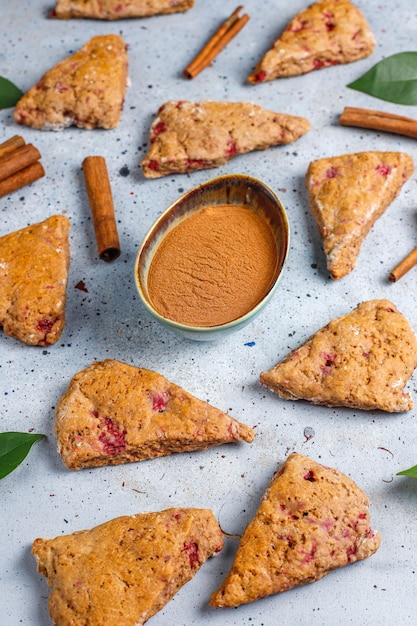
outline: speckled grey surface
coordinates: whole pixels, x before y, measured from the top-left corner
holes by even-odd
[[[389,297],[417,328],[415,288],[417,268],[393,285],[386,280],[389,272],[417,242],[416,174],[366,238],[355,271],[336,283],[329,280],[319,237],[308,206],[303,177],[311,159],[361,150],[404,150],[417,159],[416,140],[338,126],[338,117],[345,105],[367,107],[417,117],[415,107],[396,106],[350,90],[345,86],[383,57],[415,47],[417,8],[407,0],[398,0],[395,10],[386,0],[359,0],[378,42],[374,54],[368,59],[290,79],[251,86],[244,80],[258,59],[296,11],[306,7],[305,0],[288,2],[247,0],[244,7],[251,17],[249,24],[208,69],[191,82],[182,77],[182,71],[208,36],[238,5],[230,0],[196,0],[195,8],[184,14],[110,23],[77,20],[64,22],[48,19],[48,2],[29,0],[25,3],[1,2],[0,72],[26,90],[48,69],[96,34],[121,33],[129,46],[129,86],[119,127],[112,131],[85,131],[72,128],[59,133],[34,131],[14,125],[11,109],[0,112],[0,141],[18,133],[41,150],[46,177],[0,200],[0,236],[56,213],[65,213],[71,220],[71,253],[66,326],[59,342],[46,348],[31,348],[0,334],[0,366],[1,430],[45,432],[47,439],[37,443],[21,466],[1,482],[0,621],[4,626],[45,626],[50,623],[47,608],[48,588],[29,551],[37,536],[50,537],[90,527],[116,516],[177,506],[211,507],[227,533],[241,533],[251,518],[274,471],[290,451],[297,451],[348,473],[370,497],[372,523],[382,534],[382,547],[372,558],[335,571],[319,582],[233,610],[208,608],[208,598],[226,574],[236,548],[236,541],[227,539],[224,551],[201,570],[150,623],[156,626],[315,624],[415,624],[417,521],[417,481],[396,476],[397,471],[417,464],[415,409],[404,415],[332,409],[283,400],[259,387],[258,375],[333,317],[347,312],[361,300]],[[152,322],[137,299],[132,272],[138,244],[156,217],[184,191],[217,174],[240,172],[261,178],[279,194],[287,209],[292,233],[288,263],[277,292],[265,311],[247,328],[217,343],[195,343],[179,338]],[[255,443],[225,446],[205,452],[173,456],[142,463],[73,472],[66,470],[58,456],[53,433],[54,408],[73,374],[95,361],[110,357],[152,369],[256,428]],[[218,169],[145,181],[138,164],[147,147],[149,125],[158,107],[167,99],[205,99],[246,100],[282,112],[306,116],[313,130],[295,144],[239,157]],[[114,194],[122,254],[112,265],[98,260],[91,216],[81,170],[82,160],[89,155],[105,156]],[[407,387],[416,397],[415,376]],[[75,288],[83,280],[88,292]]]

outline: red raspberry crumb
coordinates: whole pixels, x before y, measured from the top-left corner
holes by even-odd
[[[254,79],[256,83],[262,82],[265,81],[266,77],[266,71],[262,70],[255,75]]]
[[[189,541],[191,542],[185,543],[184,544],[183,551],[188,553],[189,561],[192,568],[197,566],[199,562],[199,552],[197,543],[193,540]]]
[[[105,453],[112,456],[122,452],[126,447],[126,431],[119,429],[118,425],[109,417],[105,417],[102,421],[101,424],[103,431],[99,436],[99,440],[102,444]]]
[[[154,125],[152,129],[152,133],[155,137],[156,136],[167,130],[167,127],[165,122],[163,121],[161,121]]]
[[[312,470],[310,470],[303,476],[304,480],[307,480],[311,482],[315,482],[316,480],[314,476],[314,474]]]
[[[338,174],[338,169],[333,166],[332,166],[328,168],[326,172],[326,178],[335,178]]]
[[[392,169],[392,168],[390,165],[386,164],[381,164],[376,167],[376,171],[380,174],[385,177],[389,175]]]
[[[358,548],[354,545],[352,545],[346,550],[346,554],[348,561],[351,561],[353,556],[356,555],[357,549]]]
[[[149,169],[157,171],[159,170],[159,163],[155,160],[150,160],[147,165]]]
[[[229,139],[227,143],[227,146],[225,154],[231,156],[237,154],[237,150],[236,143],[231,139]]]
[[[39,320],[38,325],[37,323],[36,329],[40,332],[44,333],[44,335],[47,335],[51,330],[58,318],[55,320],[45,319]]]
[[[151,395],[152,403],[152,410],[156,412],[164,412],[167,407],[167,403],[171,397],[171,394],[167,391]]]

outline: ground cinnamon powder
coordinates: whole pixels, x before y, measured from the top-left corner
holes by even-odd
[[[264,296],[271,285],[278,258],[276,243],[270,226],[264,218],[242,205],[209,206],[185,219],[170,231],[157,248],[150,266],[147,283],[150,301],[158,313],[176,322],[199,327],[211,327],[232,321],[251,310]]]

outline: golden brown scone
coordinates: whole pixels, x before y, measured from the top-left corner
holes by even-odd
[[[204,101],[200,102],[180,101],[170,101],[161,106],[151,126],[149,150],[141,165],[146,178],[155,178],[173,173],[184,173],[223,165],[237,155],[255,150],[263,150],[273,146],[293,142],[309,131],[310,123],[305,118],[269,111],[251,103]]]
[[[42,346],[55,343],[61,335],[65,322],[66,292],[70,259],[69,235],[70,225],[69,219],[61,215],[54,215],[44,221],[0,237],[0,323],[5,333],[29,345]]]
[[[57,403],[55,429],[59,452],[65,465],[71,469],[111,465],[163,456],[176,452],[203,450],[213,446],[239,441],[253,442],[254,431],[220,410],[193,396],[158,373],[110,359],[95,363],[74,376],[67,391]]]
[[[278,39],[257,65],[253,73],[247,78],[250,83],[258,83],[278,78],[298,75],[333,65],[350,63],[369,56],[373,52],[375,45],[375,39],[365,18],[359,9],[347,0],[319,0],[295,16]]]
[[[413,399],[404,389],[417,364],[417,340],[410,323],[389,300],[372,300],[359,305],[349,313],[331,321],[271,369],[260,373],[261,384],[285,399],[297,400],[302,399],[324,406],[344,406],[358,409],[397,412],[413,409]]]
[[[75,53],[62,61],[45,73],[42,77],[18,102],[14,111],[14,119],[17,124],[24,125],[43,130],[60,130],[73,125],[85,129],[101,128],[110,129],[117,127],[121,114],[126,90],[128,65],[127,47],[121,36],[109,34],[94,37]]]
[[[335,569],[370,556],[379,548],[380,534],[370,529],[369,501],[361,489],[348,477],[337,470],[322,465],[300,454],[292,453],[275,475],[263,497],[257,513],[244,532],[231,568],[220,588],[211,596],[210,605],[218,607],[233,607],[254,601],[266,596],[286,591],[297,586],[316,581]]]
[[[80,18],[87,18],[107,20],[142,17],[186,11],[194,6],[194,0],[125,0],[121,3],[120,0],[57,0],[53,16],[61,19]]]
[[[140,626],[165,606],[182,586],[190,580],[209,557],[219,552],[223,546],[223,535],[211,510],[190,508],[171,508],[163,511],[120,517],[104,523],[92,529],[50,539],[36,539],[31,550],[37,561],[39,572],[45,576],[51,589],[48,606],[53,623],[59,626]]]
[[[354,267],[364,239],[375,222],[393,201],[399,193],[403,185],[410,177],[415,169],[412,157],[403,152],[362,152],[317,160],[310,163],[306,176],[306,183],[311,211],[316,221],[326,255],[327,267],[333,279],[338,279],[349,273]]]

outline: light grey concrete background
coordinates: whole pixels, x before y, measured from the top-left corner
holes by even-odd
[[[0,236],[59,212],[71,219],[71,253],[66,326],[59,342],[47,348],[30,348],[0,333],[0,431],[42,431],[48,438],[36,444],[22,465],[1,482],[0,622],[6,626],[46,626],[48,588],[29,551],[36,536],[51,537],[91,527],[116,516],[179,506],[211,507],[225,532],[241,533],[250,520],[273,473],[290,451],[297,451],[346,472],[364,489],[371,501],[372,524],[382,532],[382,547],[372,558],[334,572],[316,583],[230,611],[208,608],[209,595],[219,585],[231,563],[237,542],[227,539],[224,551],[206,565],[151,622],[156,626],[226,626],[416,624],[417,481],[396,476],[396,472],[417,463],[415,410],[395,415],[319,407],[282,400],[260,387],[258,376],[333,317],[348,312],[362,300],[389,297],[417,328],[416,296],[417,268],[395,284],[388,283],[388,273],[417,242],[416,174],[411,179],[365,240],[355,271],[336,283],[329,279],[319,236],[308,206],[303,176],[311,159],[363,150],[402,150],[417,158],[415,139],[338,126],[338,117],[345,105],[360,106],[417,117],[416,108],[394,105],[345,88],[383,57],[416,47],[417,9],[413,2],[399,0],[394,7],[385,0],[358,0],[378,41],[374,54],[367,59],[294,78],[250,86],[245,77],[292,16],[308,4],[304,1],[247,0],[244,5],[251,21],[214,63],[193,81],[187,81],[181,73],[209,35],[238,5],[230,0],[196,0],[195,8],[184,14],[109,23],[88,20],[60,21],[48,19],[49,3],[42,0],[21,3],[1,1],[0,73],[27,90],[52,66],[97,34],[121,33],[129,46],[129,86],[120,125],[113,131],[67,129],[61,133],[35,131],[14,125],[11,109],[0,112],[0,142],[18,133],[41,150],[46,177],[0,200]],[[203,344],[182,340],[150,321],[135,292],[133,269],[138,244],[156,217],[185,190],[218,174],[237,172],[260,177],[279,194],[288,211],[292,236],[288,263],[276,294],[264,312],[248,328],[217,343]],[[253,445],[242,444],[122,466],[69,472],[58,457],[53,432],[54,408],[74,373],[107,356],[154,370],[257,429]],[[306,116],[313,126],[309,134],[294,144],[240,156],[219,169],[146,181],[138,165],[147,148],[149,125],[158,107],[168,99],[251,101],[273,110]],[[114,196],[122,251],[120,259],[109,265],[98,260],[92,221],[81,169],[82,160],[90,154],[106,157]],[[315,431],[308,441],[303,432],[307,426]],[[415,376],[407,387],[416,397]],[[74,287],[82,279],[89,293]]]

